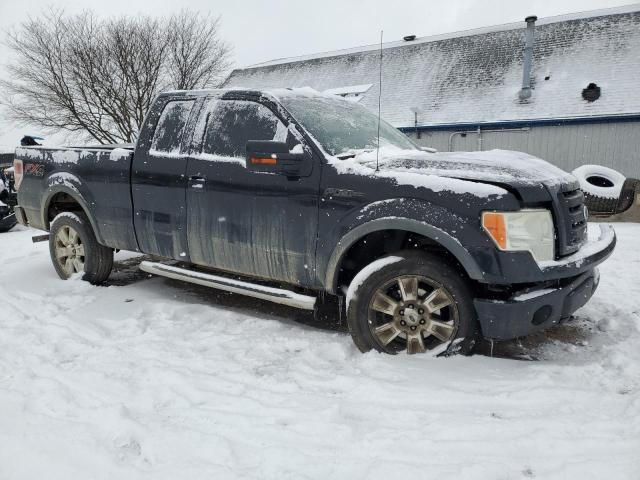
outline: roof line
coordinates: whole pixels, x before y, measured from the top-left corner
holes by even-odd
[[[385,49],[434,42],[449,39],[524,28],[524,21],[522,21],[452,32],[429,36],[419,37],[412,41],[407,42],[403,40],[384,43],[382,48]],[[246,70],[270,66],[344,55],[371,51],[380,49],[380,44],[370,44],[355,47],[298,56],[281,58],[250,65],[236,70]],[[537,21],[537,25],[544,25],[573,20],[603,16],[630,13],[640,11],[640,2],[622,6],[564,14],[541,18]]]

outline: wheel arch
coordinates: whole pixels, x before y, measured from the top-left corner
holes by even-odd
[[[392,217],[394,218],[379,218],[358,226],[351,230],[342,237],[333,251],[328,263],[325,278],[325,287],[330,293],[337,294],[339,275],[342,263],[347,253],[356,243],[372,233],[388,231],[401,231],[422,236],[430,240],[453,256],[460,264],[471,279],[480,280],[483,276],[481,270],[469,252],[461,245],[459,241],[445,231],[427,223],[407,218]]]
[[[94,219],[90,212],[89,206],[77,189],[65,185],[53,185],[47,190],[47,194],[43,198],[41,208],[42,224],[48,232],[52,218],[50,218],[50,209],[55,204],[57,199],[63,198],[65,196],[71,199],[71,202],[64,202],[70,205],[77,205],[89,221],[95,235],[100,244],[102,241],[101,236]],[[65,209],[62,211],[74,211],[74,209]]]

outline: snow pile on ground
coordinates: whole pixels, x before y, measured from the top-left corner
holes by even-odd
[[[640,468],[640,299],[638,240],[640,225],[618,225],[619,245],[614,255],[602,268],[601,287],[592,301],[580,311],[581,321],[510,346],[536,362],[478,355],[468,358],[435,359],[422,356],[359,354],[344,330],[312,327],[307,313],[136,273],[135,260],[122,257],[110,287],[93,287],[79,280],[59,281],[49,263],[47,244],[30,244],[31,231],[18,229],[0,236],[0,479],[194,479],[201,478],[328,479],[428,478],[449,479],[636,479]]]

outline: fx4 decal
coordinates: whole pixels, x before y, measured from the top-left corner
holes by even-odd
[[[42,177],[44,174],[44,165],[40,164],[30,163],[25,163],[24,166],[24,174],[38,177]]]

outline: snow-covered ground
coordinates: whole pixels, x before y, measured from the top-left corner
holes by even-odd
[[[454,478],[459,479],[638,479],[640,469],[640,225],[616,225],[620,243],[613,257],[603,265],[601,287],[592,301],[579,312],[581,320],[542,335],[496,347],[510,358],[477,355],[469,358],[434,359],[423,356],[360,354],[342,328],[314,327],[307,313],[136,273],[135,260],[122,253],[111,287],[93,287],[79,280],[59,281],[49,263],[47,243],[31,244],[32,231],[19,228],[0,236],[0,479],[231,479],[235,478],[300,479]]]

